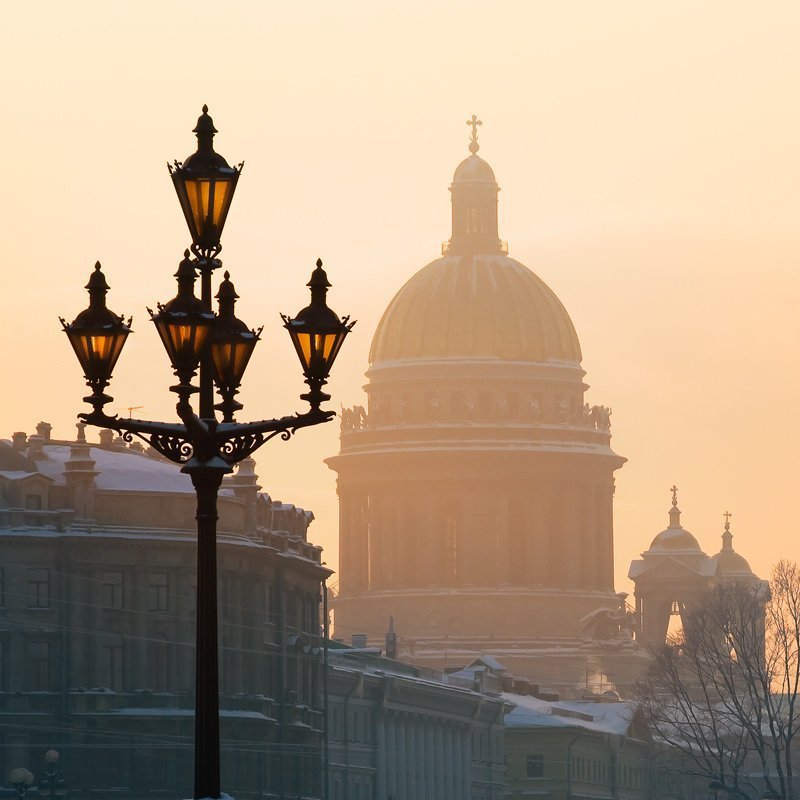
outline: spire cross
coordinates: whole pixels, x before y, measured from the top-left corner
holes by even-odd
[[[477,137],[477,128],[482,125],[482,121],[478,119],[474,113],[469,121],[467,120],[466,124],[472,128],[469,150],[473,154],[475,154],[479,148]]]
[[[725,519],[725,529],[727,530],[729,529],[730,525],[729,521],[732,516],[731,512],[726,511],[723,515]]]
[[[675,484],[669,489],[672,493],[672,504],[673,506],[677,506],[677,494],[678,488]]]

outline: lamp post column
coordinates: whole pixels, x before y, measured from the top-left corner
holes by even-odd
[[[184,468],[191,476],[197,499],[197,534],[196,668],[195,769],[195,798],[220,798],[219,674],[218,655],[218,620],[216,552],[217,497],[223,476],[229,469],[204,465]]]

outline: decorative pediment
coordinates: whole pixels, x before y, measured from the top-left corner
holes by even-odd
[[[709,558],[705,556],[684,559],[667,555],[632,561],[628,576],[636,583],[655,581],[659,582],[706,579],[714,575],[715,566]]]

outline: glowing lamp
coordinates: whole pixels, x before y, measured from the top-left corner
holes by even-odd
[[[188,383],[197,368],[214,322],[214,314],[205,308],[201,300],[194,296],[194,284],[197,276],[194,265],[186,251],[175,275],[178,285],[177,296],[164,305],[158,304],[158,314],[148,310],[156,327],[174,370],[184,384]]]
[[[90,297],[89,307],[80,313],[71,324],[67,324],[63,318],[60,320],[84,372],[87,382],[93,386],[102,384],[100,391],[108,383],[127,337],[130,332],[131,319],[125,324],[122,316],[116,315],[106,307],[106,294],[109,288],[98,261],[86,287]]]
[[[192,238],[195,252],[204,256],[212,256],[221,250],[220,240],[242,165],[231,167],[223,157],[214,151],[213,140],[216,130],[205,104],[194,131],[198,142],[197,151],[181,163],[177,161],[168,167]]]
[[[240,385],[246,368],[262,330],[252,330],[243,322],[235,316],[235,303],[238,297],[227,270],[217,294],[219,310],[215,323],[210,346],[214,380],[223,398],[223,403],[218,406],[225,414],[226,421],[230,421],[234,411],[240,409],[242,405],[233,399]]]
[[[326,297],[330,284],[322,267],[322,261],[318,260],[308,285],[311,290],[311,303],[293,318],[282,315],[284,326],[288,331],[302,366],[304,374],[312,390],[311,396],[303,395],[304,399],[309,399],[313,406],[318,407],[321,400],[330,398],[320,392],[319,387],[326,382],[333,364],[347,335],[356,322],[349,322],[349,317],[340,318],[327,306]]]

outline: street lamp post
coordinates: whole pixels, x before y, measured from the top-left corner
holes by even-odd
[[[8,777],[9,781],[14,788],[18,800],[25,800],[27,796],[29,788],[33,784],[34,776],[29,770],[20,767],[10,770]]]
[[[57,750],[51,749],[45,753],[45,761],[47,766],[39,783],[38,788],[39,795],[44,798],[59,798],[64,796],[67,792],[67,786],[61,771],[57,766],[60,756]]]
[[[102,408],[113,399],[104,392],[132,325],[106,307],[107,284],[98,261],[88,283],[90,305],[71,323],[60,321],[82,366],[91,394],[84,398],[94,410],[78,415],[87,424],[117,431],[129,443],[136,435],[167,458],[181,465],[192,481],[197,497],[197,598],[195,755],[194,798],[220,798],[216,548],[217,496],[224,474],[275,435],[287,441],[298,429],[330,421],[336,413],[319,408],[330,396],[322,391],[334,361],[354,322],[338,317],[325,303],[330,283],[319,259],[310,279],[311,303],[293,318],[281,315],[297,352],[309,391],[300,397],[310,403],[310,410],[301,414],[240,424],[233,417],[243,406],[234,399],[261,330],[251,330],[234,315],[237,296],[227,271],[217,293],[218,313],[212,309],[212,273],[220,267],[221,235],[242,166],[232,167],[213,149],[214,125],[205,105],[196,127],[197,151],[184,161],[168,166],[193,241],[175,273],[178,285],[177,297],[149,312],[179,381],[169,389],[178,395],[176,424],[108,416]],[[199,272],[201,295],[196,297],[193,288]],[[222,401],[214,406],[215,384]],[[198,394],[196,414],[192,405],[192,395]]]

